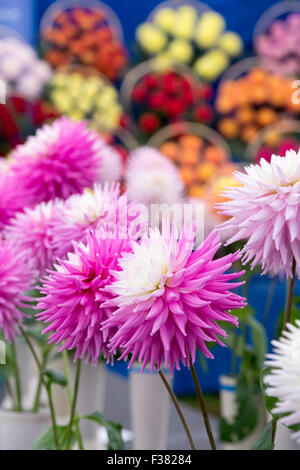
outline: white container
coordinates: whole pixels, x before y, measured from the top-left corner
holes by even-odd
[[[52,391],[53,401],[58,423],[61,424],[65,424],[68,422],[70,411],[70,407],[67,388],[56,384],[52,384]],[[54,370],[59,373],[65,374],[64,363],[63,358],[59,357],[58,359],[50,363],[49,368]],[[47,395],[43,397],[47,404]]]
[[[160,377],[157,372],[150,373],[150,371],[147,367],[142,375],[141,372],[141,365],[134,365],[130,371],[129,376],[130,398],[130,406],[131,422],[133,433],[133,450],[162,450],[166,449],[169,423],[170,405],[169,395]],[[167,372],[167,379],[171,382],[169,374]]]
[[[104,362],[99,362],[96,368],[89,363],[88,364],[82,363],[81,369],[80,384],[76,409],[78,414],[83,415],[89,415],[96,411],[103,413],[104,409],[104,405],[106,385],[106,368]],[[85,442],[90,440],[93,449],[93,442],[97,436],[97,430],[99,429],[99,425],[89,420],[81,420],[80,425],[82,436]],[[75,368],[73,363],[71,370],[73,381],[75,376]]]
[[[28,412],[22,412],[20,413],[8,410],[0,409],[0,450],[28,450],[32,449],[34,442],[50,425],[50,412],[47,410],[43,410],[35,414]]]
[[[224,375],[220,377],[220,394],[221,416],[229,422],[233,422],[237,412],[236,393],[236,378]],[[257,407],[258,405],[258,416],[259,416],[257,425],[253,432],[244,439],[235,443],[224,443],[223,448],[226,450],[250,450],[261,434],[267,422],[267,420],[264,402],[258,398]]]

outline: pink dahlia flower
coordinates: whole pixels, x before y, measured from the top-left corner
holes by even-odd
[[[110,238],[138,238],[145,229],[147,220],[141,206],[133,203],[128,203],[126,195],[120,196],[120,188],[118,184],[104,185],[95,184],[93,189],[86,189],[83,194],[71,196],[65,203],[64,209],[56,220],[53,230],[53,243],[59,257],[64,257],[68,252],[73,250],[72,241],[85,242],[89,232],[105,229]]]
[[[33,209],[25,208],[24,212],[17,213],[4,230],[4,237],[14,242],[20,249],[29,253],[34,262],[34,266],[39,272],[42,277],[47,269],[52,267],[56,258],[57,254],[53,244],[53,226],[63,210],[63,202],[59,200],[46,202],[41,203]]]
[[[30,253],[22,250],[12,242],[0,240],[0,328],[4,333],[5,339],[9,342],[15,339],[18,332],[18,325],[22,324],[24,314],[18,309],[26,307],[26,301],[32,300],[24,294],[30,290],[34,284],[36,274],[33,268]]]
[[[50,343],[62,344],[60,351],[67,349],[71,350],[76,349],[75,360],[82,358],[86,355],[86,363],[91,359],[93,364],[97,364],[101,351],[108,362],[113,356],[113,351],[109,351],[106,344],[115,330],[114,328],[100,331],[101,322],[110,317],[114,309],[110,307],[104,307],[104,302],[112,298],[112,294],[105,290],[106,286],[114,280],[111,270],[119,270],[118,259],[122,251],[129,249],[129,243],[125,240],[110,240],[103,231],[103,239],[94,233],[89,233],[86,245],[74,243],[74,253],[69,253],[67,260],[60,260],[55,267],[57,271],[51,271],[45,280],[44,285],[41,291],[45,296],[40,301],[37,308],[44,311],[37,315],[39,319],[49,324],[43,333],[53,332],[49,339]]]
[[[148,147],[141,147],[133,152],[130,156],[125,177],[128,190],[128,196],[130,200],[135,200],[147,204],[173,204],[182,202],[184,193],[184,184],[180,176],[179,171],[175,165],[166,157],[154,148]]]
[[[229,290],[235,287],[240,286],[242,282],[231,283],[227,282],[238,277],[243,273],[225,273],[240,256],[238,252],[215,260],[213,258],[220,246],[218,234],[213,233],[193,252],[195,233],[185,225],[179,240],[173,227],[172,233],[163,237],[158,230],[151,231],[149,238],[143,239],[140,244],[132,242],[133,253],[124,253],[119,262],[121,270],[115,273],[116,280],[108,289],[115,297],[105,305],[118,307],[116,311],[103,325],[103,331],[116,327],[117,331],[110,341],[110,347],[112,351],[118,348],[122,351],[122,359],[132,354],[129,369],[136,359],[143,364],[142,372],[149,361],[152,371],[156,365],[159,370],[163,361],[166,367],[170,366],[172,375],[175,367],[180,370],[180,359],[184,365],[190,366],[190,357],[195,361],[196,346],[208,358],[214,357],[207,347],[206,342],[214,342],[223,345],[218,336],[226,337],[226,333],[217,321],[227,322],[237,326],[237,318],[230,314],[230,309],[241,308],[245,305],[245,299]]]
[[[24,206],[29,205],[29,200],[22,192],[17,184],[16,185],[15,179],[11,174],[8,169],[4,170],[0,169],[0,231],[17,212],[23,210]]]
[[[36,135],[29,138],[25,144],[17,147],[11,156],[13,160],[12,167],[17,183],[25,194],[30,194],[32,205],[58,198],[66,199],[73,194],[82,192],[85,187],[89,187],[99,180],[99,173],[101,166],[101,155],[104,144],[95,131],[88,129],[86,122],[74,122],[64,116],[50,125],[46,125],[37,131]]]
[[[235,172],[234,176],[242,185],[227,189],[223,194],[228,201],[217,205],[221,212],[231,218],[219,227],[223,230],[232,230],[234,234],[227,242],[227,244],[240,240],[247,240],[242,252],[245,264],[252,260],[252,268],[261,263],[264,274],[270,271],[273,275],[283,271],[288,278],[291,274],[292,262],[294,256],[300,274],[300,154],[292,150],[287,152],[284,158],[273,155],[269,164],[264,158],[258,164],[245,167],[245,173]]]

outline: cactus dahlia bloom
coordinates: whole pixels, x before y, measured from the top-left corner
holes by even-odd
[[[87,243],[74,243],[74,253],[69,253],[67,260],[59,260],[55,271],[50,271],[44,282],[41,292],[45,295],[40,301],[37,308],[43,312],[36,315],[40,320],[50,324],[42,333],[51,332],[49,343],[61,344],[60,351],[76,349],[75,359],[86,357],[86,363],[91,359],[93,364],[96,365],[100,356],[101,352],[108,361],[112,359],[114,351],[109,351],[106,344],[116,329],[108,329],[104,332],[100,330],[101,323],[110,317],[114,309],[104,306],[105,301],[112,298],[112,294],[104,289],[115,279],[110,271],[119,269],[118,258],[123,251],[129,248],[128,240],[111,240],[103,230],[102,238],[97,234],[90,232],[87,237]]]
[[[300,425],[300,321],[296,320],[296,326],[288,324],[280,339],[272,342],[273,346],[273,353],[267,355],[268,360],[265,365],[272,368],[270,374],[266,375],[264,381],[267,386],[266,393],[268,396],[279,398],[273,410],[273,414],[284,414],[285,416],[278,421],[287,426]],[[300,445],[300,431],[293,433],[293,436]]]
[[[234,235],[228,240],[227,244],[240,240],[247,240],[242,252],[245,264],[252,260],[252,268],[261,263],[264,274],[268,272],[275,274],[282,272],[290,278],[293,258],[295,258],[299,274],[300,264],[300,154],[292,150],[287,152],[285,158],[273,155],[269,164],[266,160],[261,159],[259,164],[249,166],[245,168],[245,173],[235,172],[234,176],[243,185],[229,188],[222,194],[229,200],[223,203],[217,204],[220,211],[231,218],[220,226],[220,230],[234,230]]]
[[[51,125],[46,125],[37,131],[36,135],[28,138],[25,144],[18,146],[11,156],[13,162],[11,167],[14,173],[17,184],[26,195],[30,195],[32,204],[35,205],[40,202],[46,202],[52,199],[59,198],[65,199],[73,194],[80,193],[85,187],[89,187],[99,180],[99,173],[101,166],[101,154],[106,145],[96,132],[87,128],[86,122],[74,122],[68,118],[64,117],[57,120]]]
[[[237,318],[230,314],[230,309],[241,308],[245,305],[245,299],[229,290],[235,287],[240,286],[242,282],[229,283],[243,273],[225,273],[240,256],[238,252],[218,259],[213,259],[220,246],[218,234],[213,233],[194,251],[195,230],[185,225],[179,240],[174,227],[169,234],[163,226],[163,235],[157,230],[150,231],[150,237],[142,240],[140,244],[132,242],[132,253],[124,253],[119,261],[122,270],[114,273],[116,280],[108,289],[115,297],[105,305],[118,307],[115,312],[103,325],[103,329],[116,327],[117,331],[110,341],[111,351],[119,347],[122,352],[122,359],[132,354],[129,368],[136,359],[143,364],[143,371],[149,361],[151,370],[161,367],[162,362],[173,371],[180,368],[180,359],[184,365],[190,366],[190,357],[195,361],[196,346],[208,358],[214,357],[207,347],[206,342],[214,342],[223,345],[218,336],[226,337],[226,331],[218,324],[218,320],[238,326]]]
[[[128,191],[128,196],[130,200],[135,200],[147,204],[170,204],[182,202],[184,191],[184,185],[177,168],[170,160],[154,148],[148,147],[141,147],[130,154],[126,176],[126,183]]]
[[[53,245],[53,226],[63,210],[63,202],[60,200],[46,202],[41,203],[33,209],[25,208],[23,213],[17,213],[4,230],[4,237],[13,241],[21,250],[29,252],[35,267],[42,277],[45,273],[46,269],[51,268],[53,265],[57,255],[57,251]]]
[[[93,189],[87,189],[80,195],[73,195],[65,202],[64,209],[56,220],[53,229],[53,244],[57,252],[59,257],[64,257],[67,253],[73,249],[72,241],[80,241],[85,242],[87,235],[90,231],[105,229],[109,238],[138,238],[143,230],[147,228],[146,220],[142,210],[142,206],[132,203],[127,203],[127,196],[120,196],[120,188],[118,184],[104,185],[95,184]]]
[[[31,290],[34,284],[36,274],[33,268],[31,256],[27,251],[21,250],[11,241],[4,241],[0,239],[0,328],[3,332],[6,340],[11,343],[15,338],[18,333],[18,326],[21,325],[24,315],[19,309],[26,307],[26,301],[33,300],[25,295],[25,292]]]

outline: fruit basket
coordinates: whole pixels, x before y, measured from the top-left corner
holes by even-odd
[[[43,53],[46,60],[55,68],[73,63],[86,65],[95,68],[114,82],[119,79],[127,63],[127,53],[123,41],[123,33],[121,23],[113,10],[103,3],[96,0],[61,0],[50,6],[44,15],[41,23],[40,32]]]

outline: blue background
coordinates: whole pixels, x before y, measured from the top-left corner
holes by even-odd
[[[243,38],[247,47],[251,47],[251,40],[254,27],[260,15],[273,4],[279,3],[275,0],[208,0],[205,3],[225,16],[228,28],[239,33]],[[18,30],[26,39],[32,43],[38,40],[38,26],[41,17],[49,5],[54,2],[50,0],[0,0],[0,23],[8,24]],[[158,0],[110,0],[106,2],[116,13],[119,17],[123,26],[127,46],[131,45],[134,39],[134,32],[137,25],[144,21],[153,8],[162,2]]]

